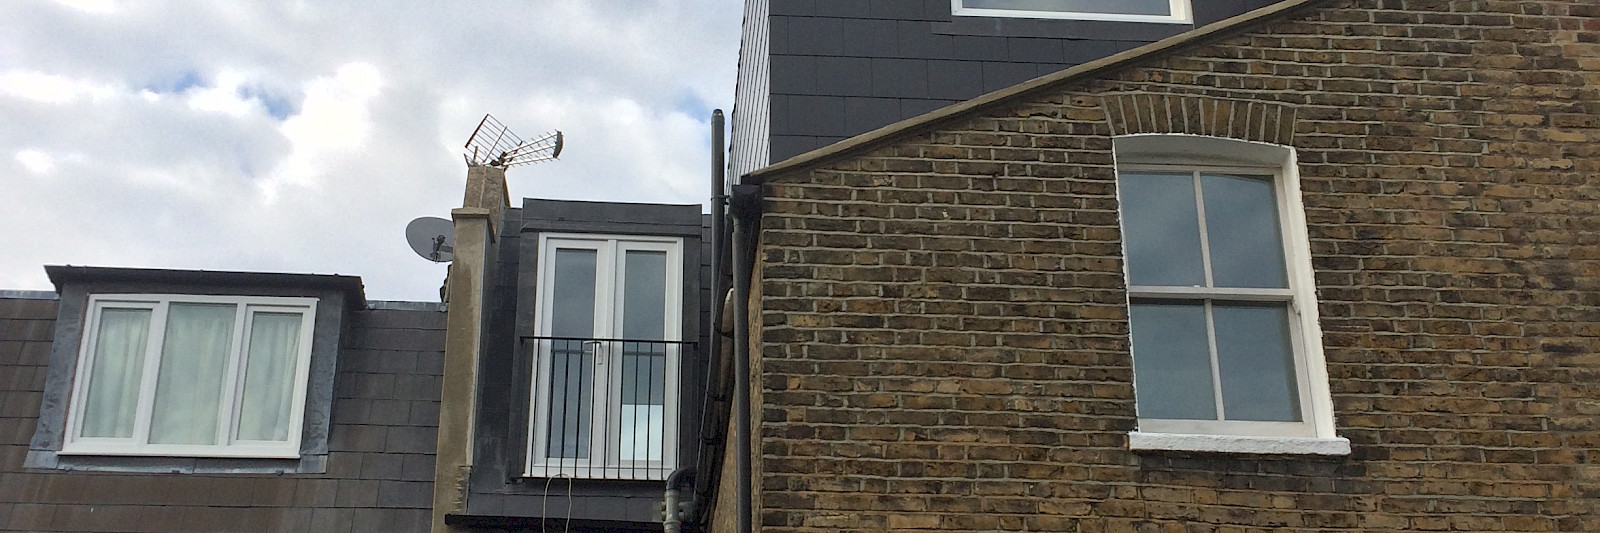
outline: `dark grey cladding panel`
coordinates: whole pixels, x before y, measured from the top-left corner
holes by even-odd
[[[768,95],[770,106],[770,163],[894,122],[875,123],[863,117],[906,118],[930,110],[929,101],[962,101],[1045,74],[1121,52],[1270,4],[1276,0],[1194,0],[1195,24],[1186,24],[953,16],[950,0],[776,0],[771,3],[769,62],[773,71]],[[819,97],[867,97],[877,97],[884,110],[865,109],[863,100]],[[896,105],[887,99],[916,100]],[[870,66],[863,66],[861,59],[872,58]]]
[[[899,55],[897,37],[897,21],[884,19],[845,19],[841,21],[842,37],[842,55],[862,57],[875,57],[894,56]]]
[[[952,43],[953,49],[949,58],[954,59],[993,62],[1002,61],[1009,55],[1005,36],[975,35],[954,35]]]
[[[835,18],[805,17],[782,17],[774,16],[773,21],[783,20],[786,24],[785,35],[780,36],[775,23],[771,47],[773,55],[779,53],[805,55],[839,56],[844,54],[843,40],[844,28],[844,20]]]
[[[1033,63],[985,63],[983,67],[983,76],[984,92],[990,92],[998,90],[1027,81],[1037,76],[1037,69]]]
[[[956,100],[983,93],[983,66],[982,62],[970,61],[938,60],[929,63],[929,96],[938,99]]]
[[[521,231],[540,231],[666,235],[698,235],[701,205],[680,205],[524,199],[521,215]]]
[[[836,96],[873,96],[873,81],[872,77],[873,59],[856,57],[839,57],[824,56],[813,58],[816,70],[815,92],[808,93],[790,89],[774,90],[774,94]],[[810,109],[808,106],[799,109]]]
[[[846,98],[845,107],[846,129],[851,130],[869,130],[884,124],[892,123],[900,120],[899,108],[900,100],[893,98],[879,98],[852,97]]]
[[[802,135],[819,136],[836,136],[844,133],[844,97],[830,96],[789,96],[787,100],[790,106],[787,113],[780,115],[775,114],[773,124],[774,132],[783,131]],[[775,152],[774,160],[780,159]]]
[[[880,97],[925,98],[929,97],[929,73],[927,60],[898,58],[876,58],[871,61],[871,81],[872,89],[871,96]]]
[[[896,28],[897,47],[900,57],[931,58],[944,58],[953,57],[955,36],[934,33],[929,22],[917,20],[903,20],[897,21]]]
[[[1017,62],[1044,63],[1061,63],[1064,57],[1063,46],[1071,46],[1072,41],[1057,39],[1026,37],[1011,37],[1006,39],[1009,60]]]
[[[774,135],[771,140],[771,150],[774,162],[781,161],[789,157],[831,144],[845,138],[841,135],[832,137],[824,136],[788,135]]]
[[[925,9],[924,2],[920,0],[866,0],[862,2],[868,5],[872,17],[902,20],[918,20],[927,16]]]
[[[783,87],[787,90],[800,94],[815,94],[817,89],[819,76],[817,66],[818,58],[814,56],[784,56],[782,60],[773,62],[771,66],[771,85],[777,87]]]
[[[813,0],[816,14],[822,16],[849,18],[863,18],[873,16],[871,3],[860,0]]]
[[[917,99],[900,99],[901,108],[900,111],[902,118],[909,118],[914,117],[957,103],[957,101],[949,100]]]

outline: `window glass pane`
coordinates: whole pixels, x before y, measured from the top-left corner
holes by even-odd
[[[216,444],[219,411],[231,345],[236,305],[174,303],[169,306],[150,432],[150,442],[165,444]]]
[[[551,315],[552,324],[550,335],[560,337],[595,338],[594,326],[596,265],[596,251],[584,249],[558,249],[554,255],[554,281]]]
[[[1198,214],[1192,174],[1122,173],[1118,181],[1122,209],[1130,282],[1135,285],[1201,286],[1205,283],[1201,252]]]
[[[1001,9],[1014,10],[1091,13],[1153,15],[1171,15],[1169,0],[963,0],[962,5],[967,8]]]
[[[288,439],[294,384],[302,318],[298,313],[263,313],[254,313],[251,325],[238,427],[237,438],[243,440],[283,441]]]
[[[595,341],[573,340],[551,340],[550,393],[548,397],[549,434],[546,457],[584,459],[589,458],[589,434],[592,409],[593,357],[598,345]]]
[[[621,392],[621,457],[626,460],[660,460],[664,433],[665,381],[666,343],[633,343],[623,343]]]
[[[1201,180],[1206,213],[1206,222],[1214,285],[1222,287],[1287,288],[1283,248],[1273,178],[1269,176],[1240,176],[1203,174]]]
[[[1130,307],[1130,322],[1136,382],[1136,401],[1140,418],[1206,420],[1216,420],[1215,400],[1203,303],[1135,302]]]
[[[621,311],[623,323],[622,337],[627,339],[650,340],[664,340],[664,326],[666,306],[666,253],[658,251],[644,251],[630,250],[625,252],[623,306]]]
[[[104,309],[100,313],[97,335],[84,403],[80,436],[132,438],[144,363],[151,311],[144,309]]]
[[[1213,304],[1213,316],[1226,419],[1232,420],[1275,421],[1297,421],[1301,420],[1289,328],[1287,303],[1251,304],[1241,303]]]

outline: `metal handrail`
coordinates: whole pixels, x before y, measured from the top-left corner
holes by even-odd
[[[584,479],[613,479],[664,480],[677,460],[677,383],[668,381],[678,375],[672,360],[681,358],[683,347],[697,344],[692,341],[648,340],[550,336],[520,336],[521,348],[531,355],[535,373],[531,402],[528,475],[539,477],[568,477]]]

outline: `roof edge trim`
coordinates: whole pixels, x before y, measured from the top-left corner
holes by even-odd
[[[66,265],[45,265],[45,269],[48,277],[59,293],[65,283],[94,282],[148,282],[181,284],[202,286],[271,287],[297,287],[335,290],[344,294],[346,300],[357,309],[365,307],[366,301],[361,277],[335,274],[309,274],[262,272],[109,267],[97,267]]]
[[[1055,86],[1152,58],[1162,53],[1216,38],[1285,16],[1298,10],[1331,3],[1335,0],[1287,0],[1219,21],[1146,45],[1072,67],[875,129],[792,157],[745,174],[741,183],[760,184],[779,175],[846,157],[860,150],[879,146],[895,139],[974,114],[993,104],[1047,90]]]

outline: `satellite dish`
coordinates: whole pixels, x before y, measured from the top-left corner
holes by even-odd
[[[450,262],[453,258],[454,225],[451,221],[435,217],[420,217],[410,222],[406,229],[407,240],[413,250],[423,258],[436,262]]]

